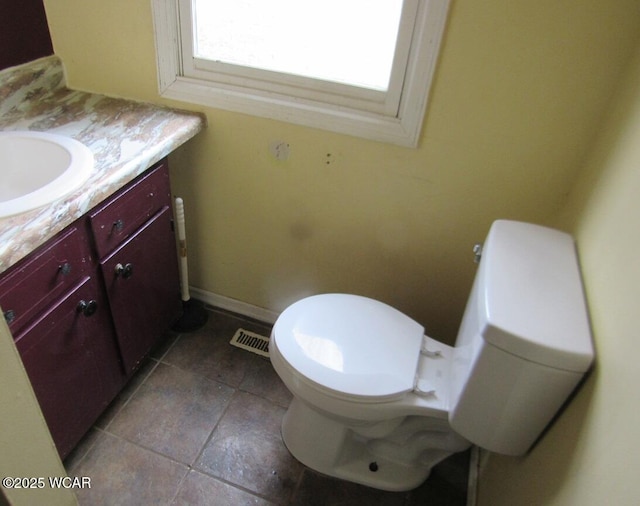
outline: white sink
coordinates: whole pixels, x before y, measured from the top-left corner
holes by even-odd
[[[18,131],[0,132],[0,218],[14,215],[46,205],[69,194],[81,186],[88,178],[94,166],[93,154],[85,145],[71,138],[46,132]]]

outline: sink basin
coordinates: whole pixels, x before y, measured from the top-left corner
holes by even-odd
[[[69,137],[45,132],[19,131],[0,132],[0,218],[14,215],[46,205],[69,194],[81,186],[88,178],[93,168],[94,160],[92,152],[83,144]]]

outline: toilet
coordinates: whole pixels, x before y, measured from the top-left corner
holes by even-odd
[[[454,346],[446,345],[424,334],[424,327],[399,311],[379,301],[350,294],[321,294],[299,300],[283,311],[273,327],[269,348],[273,367],[294,397],[282,421],[282,438],[289,451],[301,463],[321,473],[384,490],[403,491],[419,486],[438,462],[473,445],[506,455],[523,455],[531,448],[593,363],[594,355],[590,327],[574,242],[569,234],[532,224],[503,220],[494,222],[484,243],[476,276]]]

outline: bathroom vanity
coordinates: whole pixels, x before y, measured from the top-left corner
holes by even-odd
[[[108,199],[64,229],[0,277],[0,304],[60,454],[65,457],[118,392],[159,338],[181,314],[178,267],[173,227],[168,168],[166,161],[161,161]]]
[[[64,459],[129,379],[151,349],[179,316],[182,309],[167,156],[205,127],[204,119],[201,115],[66,88],[62,63],[54,56],[0,72],[0,130],[48,131],[72,137],[89,147],[94,157],[94,169],[84,186],[47,206],[0,219],[0,305],[60,455]]]

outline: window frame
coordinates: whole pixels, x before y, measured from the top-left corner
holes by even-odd
[[[280,76],[268,76],[273,72],[244,68],[239,78],[222,79],[217,82],[206,79],[209,70],[193,72],[190,64],[185,65],[183,27],[192,20],[181,19],[180,2],[190,3],[190,0],[152,0],[157,61],[159,94],[163,97],[336,132],[378,141],[411,147],[417,147],[447,15],[449,0],[408,0],[417,2],[414,26],[403,25],[406,34],[399,34],[400,45],[410,43],[406,56],[406,67],[402,76],[394,82],[393,71],[389,95],[396,103],[380,100],[381,92],[360,89],[354,94],[336,92],[342,85],[332,86],[330,92],[290,93],[297,81],[310,79],[291,76],[284,82],[278,80]],[[276,77],[265,89],[250,88],[242,74],[265,78]],[[326,102],[327,98],[334,98],[333,103]]]

